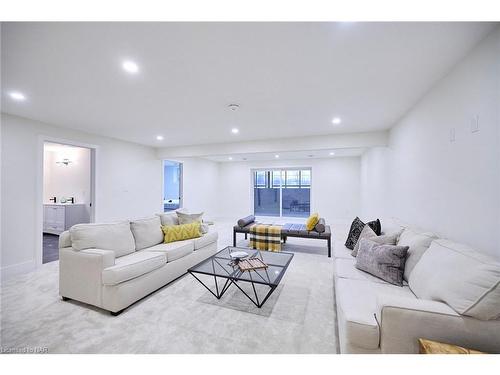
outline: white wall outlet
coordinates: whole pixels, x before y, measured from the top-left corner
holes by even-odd
[[[449,136],[450,142],[455,142],[455,128],[450,128]]]
[[[479,116],[477,115],[471,119],[470,128],[472,133],[479,132]]]

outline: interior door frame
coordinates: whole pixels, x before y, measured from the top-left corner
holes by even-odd
[[[179,209],[184,207],[183,206],[183,199],[184,201],[183,194],[183,162],[178,160],[162,158],[161,169],[162,167],[162,190],[161,192],[162,212],[165,212],[164,204],[165,180],[165,161],[171,162],[178,163],[179,167],[179,177],[178,175],[179,181]]]
[[[36,205],[35,215],[36,225],[35,237],[36,251],[35,259],[37,268],[41,267],[43,260],[43,188],[44,166],[44,144],[48,142],[71,146],[86,148],[90,150],[91,163],[90,164],[91,172],[90,185],[90,197],[91,201],[90,212],[90,222],[95,222],[96,218],[96,188],[98,177],[97,159],[99,150],[99,146],[69,139],[60,138],[43,135],[38,136],[37,164]]]

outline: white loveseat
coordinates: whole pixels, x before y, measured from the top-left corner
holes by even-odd
[[[105,309],[116,315],[130,305],[186,273],[187,269],[216,253],[218,234],[214,231],[209,231],[198,238],[168,243],[163,243],[164,238],[160,224],[171,224],[177,218],[174,213],[157,215],[144,219],[105,224],[78,224],[60,235],[59,243],[60,263],[59,292],[63,299],[73,299]]]
[[[410,246],[406,267],[404,287],[398,287],[355,268],[355,259],[343,243],[343,238],[334,241],[334,263],[336,305],[341,353],[418,353],[418,338],[424,338],[458,345],[491,353],[500,353],[500,263],[464,245],[438,238],[432,234],[399,224],[384,227],[384,219],[382,225],[383,232],[402,231],[398,244]]]

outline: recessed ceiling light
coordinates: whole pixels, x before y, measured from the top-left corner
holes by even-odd
[[[331,156],[335,155],[335,152],[330,152],[329,155]]]
[[[276,153],[275,158],[279,158],[279,155],[277,154]]]
[[[129,60],[122,62],[122,66],[125,71],[132,74],[138,73],[139,69],[138,65],[134,62]]]
[[[233,160],[233,158],[232,157],[228,157],[228,160]]]
[[[161,141],[165,138],[161,135],[157,135],[156,138],[158,141]]]
[[[9,95],[12,99],[18,101],[22,101],[26,100],[26,96],[23,93],[15,91],[16,92],[10,92]]]
[[[340,124],[342,122],[340,118],[339,117],[335,117],[332,119],[332,123],[336,125]]]
[[[233,134],[238,134],[239,133],[239,129],[237,128],[232,128],[231,131]]]

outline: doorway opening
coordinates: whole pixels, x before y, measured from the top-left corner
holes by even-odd
[[[182,163],[177,162],[173,161],[165,160],[163,162],[163,202],[164,212],[170,211],[178,209],[182,207]]]
[[[76,224],[91,222],[93,217],[94,175],[93,171],[94,159],[94,150],[90,148],[46,141],[43,144],[43,203],[42,252],[41,263],[45,264],[59,259],[59,235]]]

